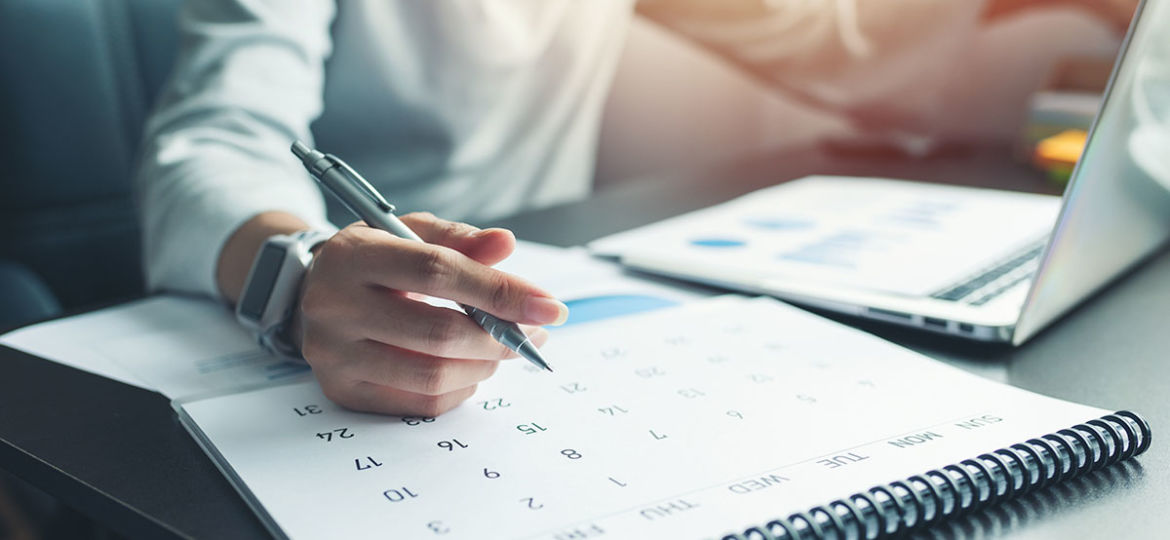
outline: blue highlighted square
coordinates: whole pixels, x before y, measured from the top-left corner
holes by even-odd
[[[621,316],[634,314],[679,305],[676,301],[645,295],[627,294],[629,295],[609,295],[589,297],[566,301],[570,314],[568,319],[562,327]]]

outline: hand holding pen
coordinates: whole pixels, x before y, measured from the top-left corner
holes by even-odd
[[[375,221],[379,229],[360,223],[348,226],[320,247],[304,282],[300,311],[302,350],[330,399],[352,409],[392,414],[436,416],[473,395],[476,384],[493,374],[499,360],[516,356],[515,348],[532,362],[543,361],[537,348],[547,339],[547,332],[538,328],[523,328],[509,320],[528,325],[560,324],[567,316],[567,308],[544,291],[521,279],[489,267],[510,255],[516,243],[510,232],[499,229],[478,230],[472,226],[445,221],[424,213],[393,217],[393,208],[341,161],[302,146],[297,153],[317,178],[335,193],[344,189],[339,196],[366,221]],[[455,300],[468,314],[418,301],[414,293]],[[377,222],[375,211],[391,217],[398,225]],[[366,197],[371,206],[358,208],[357,196]]]

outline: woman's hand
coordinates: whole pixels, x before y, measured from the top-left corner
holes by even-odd
[[[432,296],[474,306],[500,317],[526,325],[561,324],[567,317],[567,308],[544,291],[517,277],[489,268],[512,253],[516,243],[510,231],[499,229],[481,230],[423,213],[402,216],[402,220],[425,240],[425,244],[402,239],[360,223],[349,226],[320,246],[302,285],[302,296],[293,330],[327,397],[349,409],[399,415],[436,416],[454,407],[475,393],[476,384],[494,374],[499,360],[516,357],[515,353],[497,342],[462,312],[425,303],[421,297]],[[539,347],[547,338],[547,331],[537,328],[524,328]]]

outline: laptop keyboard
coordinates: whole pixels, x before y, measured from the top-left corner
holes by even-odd
[[[983,305],[1018,284],[1033,277],[1040,263],[1040,258],[1047,243],[1047,237],[1032,244],[1017,254],[976,274],[971,278],[935,293],[931,297],[943,300],[961,302],[973,305]]]

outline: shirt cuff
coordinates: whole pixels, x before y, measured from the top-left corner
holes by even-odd
[[[279,211],[294,215],[305,221],[311,229],[332,233],[339,230],[326,219],[321,194],[311,183],[291,182],[281,187],[269,186],[262,190],[218,189],[209,185],[201,192],[183,197],[182,208],[171,209],[163,219],[157,220],[158,230],[146,232],[148,289],[201,294],[227,302],[218,288],[216,273],[220,254],[227,241],[245,223],[262,212]],[[217,186],[221,188],[231,179],[221,179]],[[240,184],[246,185],[249,181],[241,179]]]

